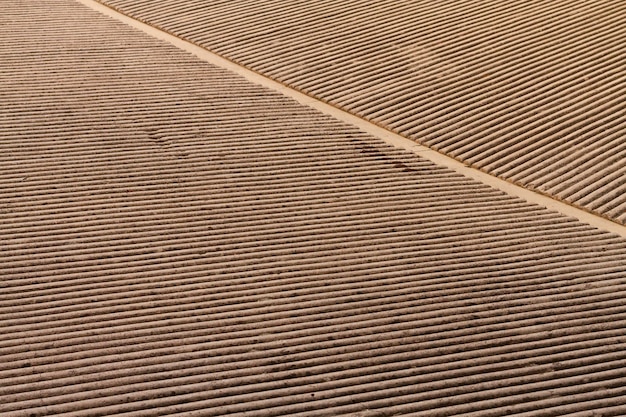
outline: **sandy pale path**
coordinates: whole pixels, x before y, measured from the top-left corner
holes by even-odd
[[[624,104],[626,93],[626,19],[626,3],[619,0],[531,0],[446,1],[358,0],[276,1],[98,0],[129,15],[195,43],[279,81],[439,151],[480,170],[624,224],[626,219],[626,119]]]

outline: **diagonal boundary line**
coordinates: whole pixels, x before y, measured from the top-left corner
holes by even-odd
[[[388,144],[411,152],[440,166],[446,167],[462,175],[529,202],[573,218],[597,228],[626,238],[626,227],[611,220],[556,199],[552,196],[534,191],[471,167],[453,158],[415,142],[414,141],[332,105],[287,86],[260,73],[256,72],[182,38],[128,16],[96,0],[75,0],[79,3],[97,12],[126,24],[153,37],[171,44],[176,47],[194,55],[203,61],[234,73],[253,83],[273,90],[293,99],[302,104],[356,127]]]

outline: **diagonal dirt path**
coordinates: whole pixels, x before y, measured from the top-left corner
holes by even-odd
[[[355,0],[285,1],[263,2],[246,0],[193,2],[180,0],[102,0],[106,4],[136,18],[188,40],[269,77],[439,151],[477,169],[623,224],[626,220],[626,126],[623,98],[626,94],[624,2],[612,0],[590,2],[534,0],[447,1]]]

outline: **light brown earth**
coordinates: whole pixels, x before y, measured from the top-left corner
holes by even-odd
[[[514,197],[443,167],[215,66],[69,0],[5,2],[0,19],[0,243],[0,416],[186,415],[295,416],[379,415],[623,415],[626,410],[626,239]]]

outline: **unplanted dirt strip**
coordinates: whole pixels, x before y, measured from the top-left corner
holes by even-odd
[[[622,1],[550,1],[546,0],[434,1],[367,0],[271,1],[98,0],[128,14],[195,43],[279,81],[442,152],[476,168],[622,223],[626,222],[626,120],[624,109],[626,82],[624,44],[626,40],[626,4]]]
[[[626,239],[512,197],[380,141],[356,129],[211,65],[69,0],[5,1],[0,19],[0,259],[0,416],[203,416],[561,415],[626,414]]]

